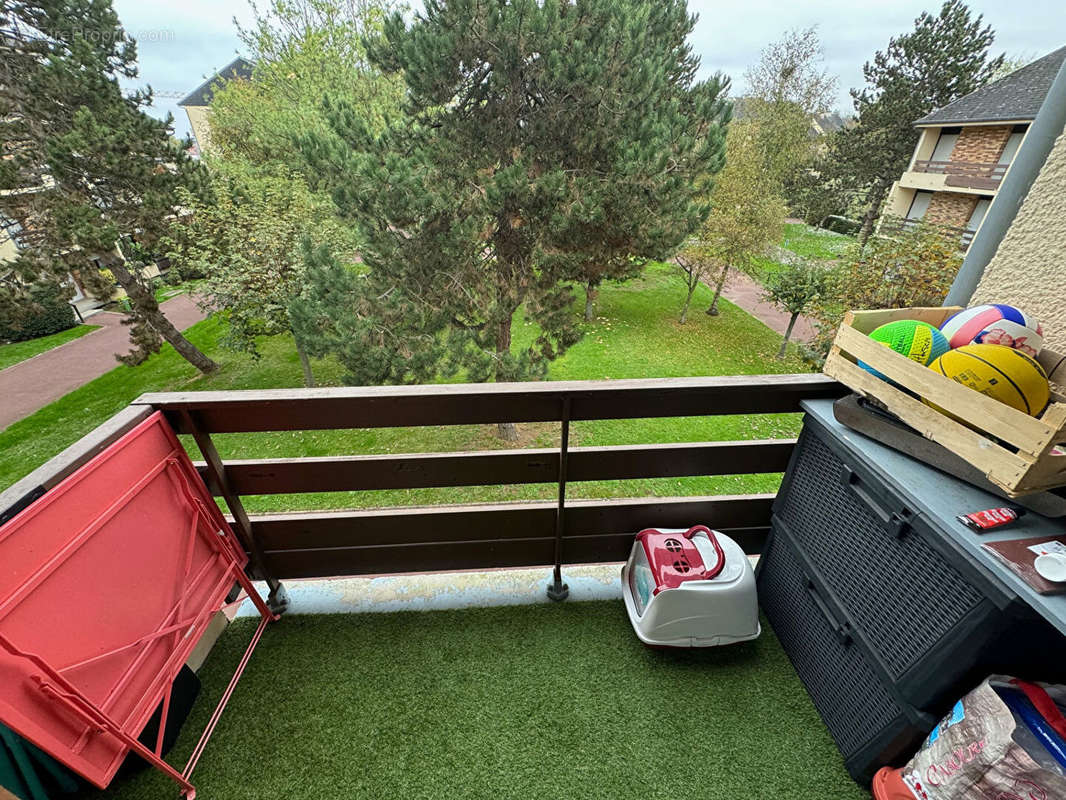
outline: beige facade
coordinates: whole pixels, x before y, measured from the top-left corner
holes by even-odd
[[[14,239],[5,233],[0,233],[0,263],[8,262],[14,260],[18,252]]]
[[[1066,352],[1066,133],[1059,136],[1042,169],[982,277],[971,303],[1001,302],[1015,305],[1032,314],[1043,324],[1046,344],[1059,352]]]
[[[201,153],[205,153],[209,146],[209,107],[205,106],[185,106],[184,108],[187,114],[193,135]]]

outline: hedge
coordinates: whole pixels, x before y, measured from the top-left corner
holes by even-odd
[[[17,304],[0,310],[0,341],[20,341],[42,337],[73,327],[76,323],[74,312],[66,298],[66,291],[64,287],[54,284],[35,284],[29,288],[25,299]]]

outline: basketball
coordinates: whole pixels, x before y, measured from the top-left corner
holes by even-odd
[[[1042,326],[1026,313],[1012,306],[999,304],[990,304],[968,308],[952,316],[941,326],[941,330],[953,349],[970,343],[1000,345],[1016,349],[1035,358],[1041,348],[1043,340]]]
[[[927,365],[949,350],[948,342],[942,333],[933,326],[916,320],[899,320],[881,325],[872,331],[869,335],[871,339],[923,365]],[[887,380],[885,376],[861,360],[859,366],[883,380]]]
[[[930,367],[951,379],[1027,414],[1037,416],[1043,412],[1050,399],[1049,383],[1043,368],[1031,357],[1019,350],[993,344],[968,344],[947,352],[934,361]]]

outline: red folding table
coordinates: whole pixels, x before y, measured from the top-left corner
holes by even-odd
[[[246,556],[163,415],[155,413],[0,528],[0,721],[100,788],[105,788],[131,750],[178,783],[185,797],[195,798],[191,774],[267,623],[276,618],[245,575]],[[261,613],[260,624],[186,766],[180,772],[161,757],[172,683],[216,612],[222,608],[236,581]],[[162,714],[154,749],[141,744],[137,738],[160,703]]]

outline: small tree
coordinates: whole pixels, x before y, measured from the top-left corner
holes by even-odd
[[[816,28],[789,30],[779,39],[762,50],[759,61],[745,71],[747,94],[744,100],[745,117],[756,122],[764,168],[779,185],[787,184],[796,172],[805,168],[815,156],[815,141],[810,134],[813,118],[829,111],[833,102],[838,80],[823,67],[824,56]]]
[[[756,257],[762,255],[769,244],[780,239],[787,210],[775,177],[763,167],[758,127],[754,122],[742,121],[732,123],[726,145],[726,165],[718,176],[710,196],[712,207],[711,212],[697,236],[701,243],[702,257],[715,279],[714,296],[706,314],[718,315],[718,302],[731,267],[749,273]]]
[[[713,258],[705,242],[698,240],[689,240],[675,257],[675,262],[683,272],[686,284],[687,292],[682,308],[678,324],[685,324],[687,320],[687,314],[695,291],[708,275],[713,265]]]
[[[809,310],[818,327],[817,350],[826,353],[844,314],[847,310],[937,306],[942,303],[963,262],[958,239],[945,236],[942,230],[926,223],[891,237],[875,236],[862,251],[858,251],[829,273],[824,291]]]
[[[779,360],[784,358],[796,323],[800,315],[808,311],[824,292],[827,281],[827,273],[824,267],[816,266],[801,262],[795,262],[784,266],[781,270],[770,276],[765,286],[765,299],[791,315],[777,355]]]
[[[206,277],[199,290],[202,307],[218,310],[229,324],[226,344],[258,358],[257,337],[293,332],[290,309],[293,299],[303,291],[306,277],[301,240],[311,234],[343,251],[343,239],[328,200],[313,196],[301,179],[284,169],[256,168],[236,159],[213,164],[210,199],[205,200],[184,192],[181,198],[186,211],[173,227],[166,242],[175,265]],[[306,385],[314,386],[314,377],[305,344],[301,336],[294,336]]]

